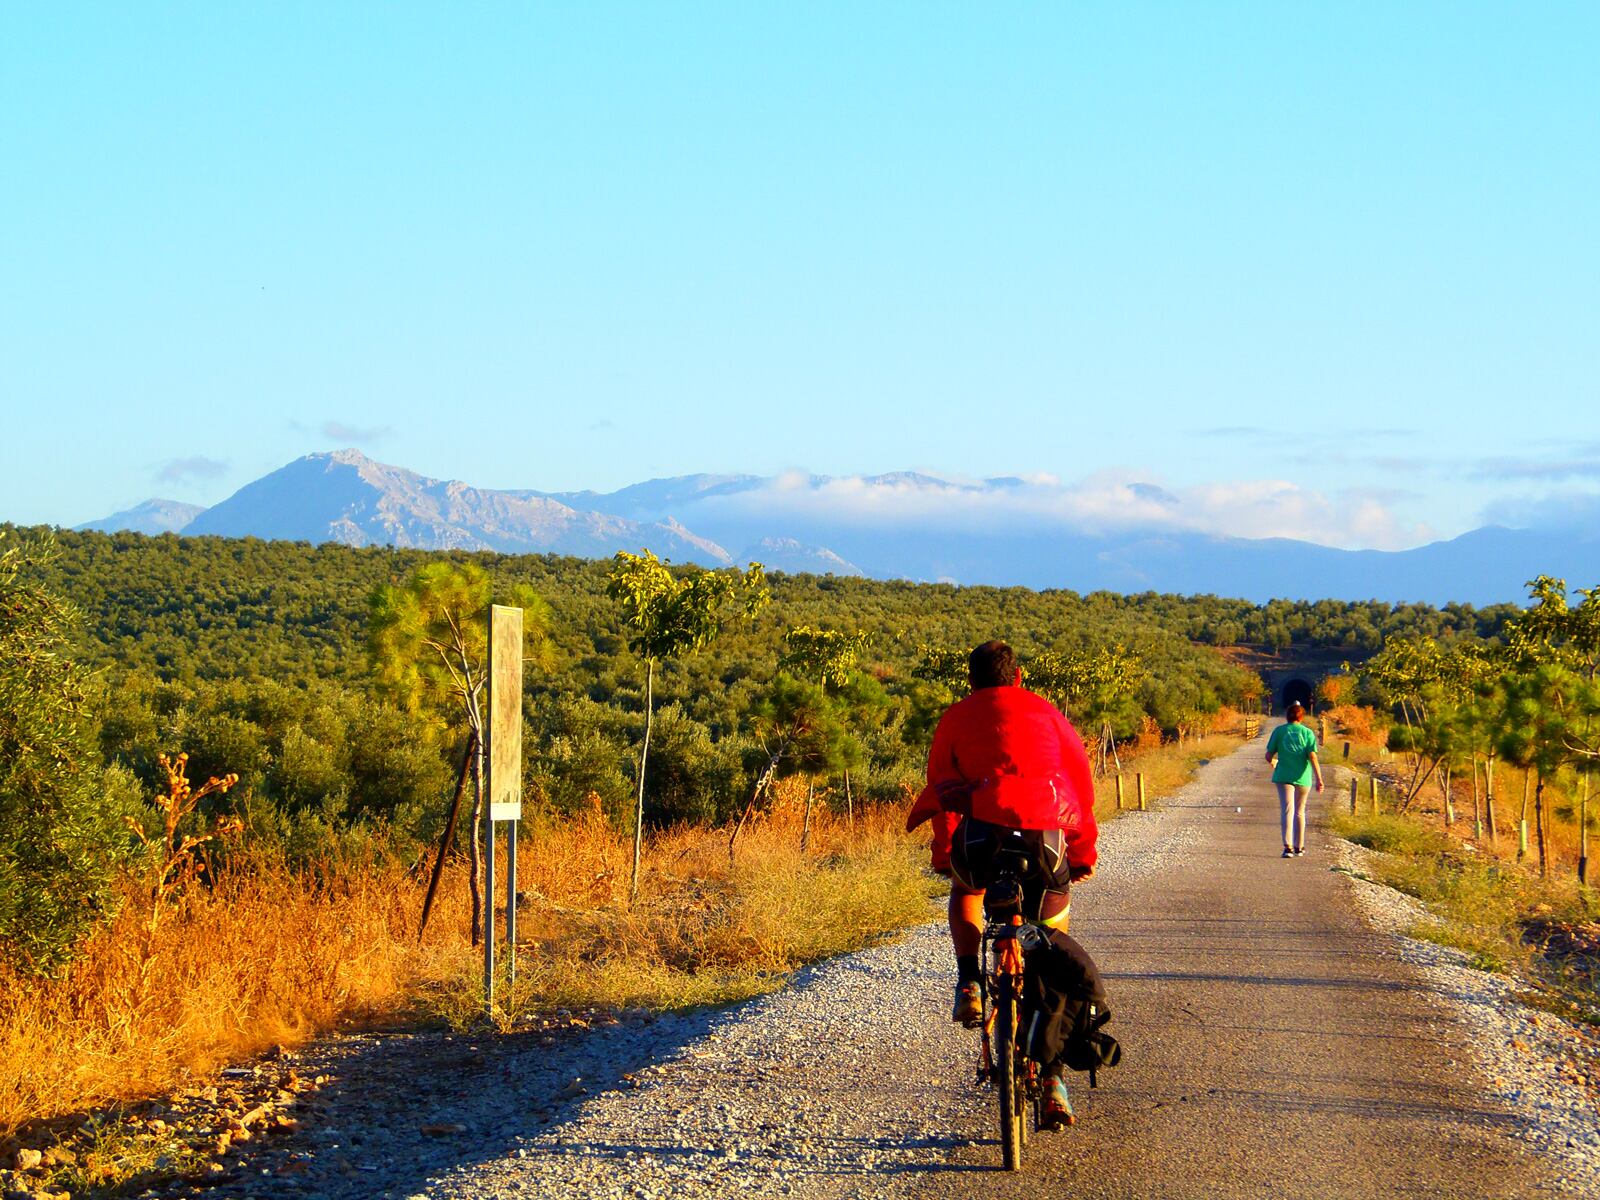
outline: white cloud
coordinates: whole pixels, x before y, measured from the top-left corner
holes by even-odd
[[[1591,532],[1600,520],[1600,492],[1585,490],[1563,490],[1536,497],[1504,498],[1487,506],[1483,515],[1487,523],[1512,527]]]
[[[391,426],[360,426],[334,419],[324,421],[320,428],[322,435],[329,440],[346,445],[368,445],[382,441],[393,432]]]
[[[1291,481],[1270,479],[1211,483],[1171,488],[1146,474],[1110,469],[1069,484],[1047,475],[985,483],[958,481],[911,473],[874,477],[852,476],[822,478],[791,470],[759,489],[705,504],[734,504],[742,511],[777,518],[787,516],[865,526],[916,527],[968,532],[1061,527],[1077,533],[1188,532],[1251,538],[1286,537],[1346,548],[1398,549],[1418,544],[1433,536],[1427,527],[1403,522],[1392,510],[1393,494],[1356,490],[1329,495]]]
[[[186,483],[217,478],[226,473],[228,466],[227,462],[199,455],[170,459],[157,470],[156,475],[157,481],[171,483]]]

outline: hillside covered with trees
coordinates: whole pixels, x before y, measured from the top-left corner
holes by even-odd
[[[433,836],[459,748],[445,730],[422,726],[375,690],[367,649],[369,606],[375,587],[400,584],[427,562],[475,564],[499,587],[530,590],[547,604],[543,642],[525,683],[527,800],[555,812],[572,811],[596,794],[611,817],[627,823],[643,719],[643,674],[615,602],[606,595],[608,563],[542,555],[449,554],[223,538],[59,533],[39,581],[82,611],[78,660],[93,673],[102,750],[152,788],[160,785],[156,754],[187,749],[194,778],[236,772],[240,782],[229,798],[259,834],[274,831],[301,849],[326,848],[352,828],[380,823],[410,839]],[[1151,723],[1171,733],[1227,706],[1253,704],[1261,683],[1217,651],[1232,644],[1343,646],[1359,657],[1394,636],[1492,636],[1510,611],[1328,602],[1255,604],[1209,596],[1121,595],[775,575],[769,603],[755,619],[730,628],[708,650],[663,661],[654,683],[657,706],[646,811],[652,822],[727,820],[739,810],[755,768],[754,731],[792,628],[818,627],[864,634],[863,681],[848,753],[858,796],[889,800],[917,781],[931,723],[954,694],[928,666],[930,653],[957,651],[994,635],[1009,639],[1025,658],[1122,646],[1136,667],[1120,697],[1091,716],[1120,739]]]

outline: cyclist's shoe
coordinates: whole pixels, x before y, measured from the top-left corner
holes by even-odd
[[[982,1016],[981,983],[977,980],[959,980],[956,987],[952,1016],[953,1020],[969,1028],[975,1028],[980,1024]]]
[[[1057,1075],[1043,1079],[1043,1091],[1040,1121],[1040,1129],[1051,1130],[1063,1129],[1075,1125],[1075,1118],[1064,1081]]]

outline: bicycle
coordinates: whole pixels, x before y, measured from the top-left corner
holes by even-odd
[[[1027,953],[1045,945],[1045,932],[1023,917],[1023,882],[1032,870],[1028,847],[1019,831],[1007,831],[993,858],[992,877],[985,891],[982,954],[984,969],[980,1023],[982,1037],[978,1084],[995,1086],[999,1103],[1003,1170],[1017,1171],[1028,1139],[1030,1117],[1035,1129],[1041,1126],[1043,1101],[1042,1064],[1028,1056],[1021,1034]]]

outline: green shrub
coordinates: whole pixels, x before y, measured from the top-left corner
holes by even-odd
[[[52,553],[48,540],[3,542],[0,551],[0,948],[28,971],[43,972],[56,966],[95,922],[110,914],[115,869],[127,856],[130,839],[120,817],[137,803],[138,788],[130,772],[102,767],[95,729],[86,709],[84,674],[66,655],[77,613],[37,581],[38,568]]]

